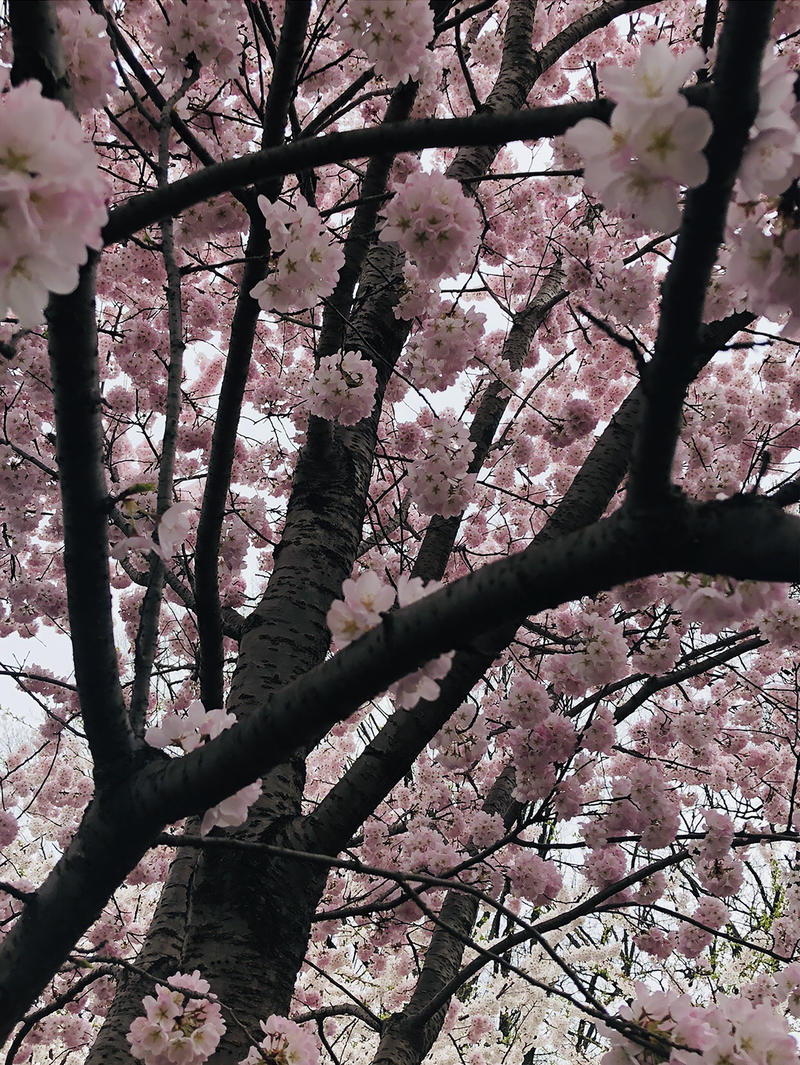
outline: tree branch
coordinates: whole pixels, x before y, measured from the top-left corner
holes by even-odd
[[[222,622],[218,577],[219,542],[233,464],[240,416],[249,370],[260,306],[250,293],[266,272],[269,240],[260,211],[253,217],[239,294],[231,327],[230,340],[212,439],[208,471],[198,527],[195,563],[195,592],[197,625],[200,642],[200,676],[201,700],[208,709],[222,707],[224,703],[223,669],[224,665]],[[268,149],[277,150],[283,139],[286,119],[293,94],[310,11],[308,0],[287,6],[275,63],[275,70],[267,101],[264,141]],[[279,177],[257,189],[274,202],[282,185]]]
[[[729,201],[758,106],[758,85],[762,54],[767,41],[774,3],[754,4],[731,0],[726,10],[710,104],[714,130],[708,147],[709,175],[704,185],[687,193],[685,210],[672,264],[664,281],[659,325],[653,358],[644,377],[646,404],[632,460],[627,499],[631,507],[651,507],[668,492],[683,403],[696,361],[706,292],[724,230]]]
[[[185,348],[181,299],[181,276],[175,255],[174,224],[170,217],[160,222],[161,248],[167,280],[166,291],[168,319],[169,353],[165,423],[159,467],[157,494],[157,514],[160,518],[174,503],[174,473],[182,399],[183,360]],[[130,699],[130,725],[137,736],[143,736],[149,701],[151,676],[158,642],[158,626],[167,565],[157,553],[151,551],[149,559],[149,578],[140,611],[140,619],[135,642],[133,683]],[[158,184],[163,188],[168,187],[169,180],[171,116],[174,107],[198,76],[197,68],[187,76],[172,97],[164,103],[159,124]]]
[[[376,128],[328,134],[323,137],[297,141],[219,163],[172,183],[168,190],[156,190],[131,198],[111,211],[103,236],[107,245],[126,239],[134,233],[168,215],[175,215],[198,203],[235,188],[336,162],[435,147],[452,147],[490,145],[499,146],[511,140],[530,140],[561,135],[583,118],[590,117],[608,121],[614,108],[610,100],[597,101],[521,111],[501,115],[485,114],[456,119],[429,119],[409,120]]]
[[[135,746],[119,679],[109,578],[108,495],[103,466],[103,444],[94,293],[96,255],[81,271],[78,287],[68,296],[52,296],[47,311],[50,361],[55,407],[56,449],[64,524],[64,560],[70,628],[77,687],[87,739],[91,748],[97,786],[113,783],[123,766],[129,765]]]
[[[787,516],[770,504],[749,498],[699,505],[676,501],[655,512],[634,515],[623,510],[593,525],[492,564],[403,609],[338,654],[275,693],[263,706],[206,746],[179,759],[147,765],[91,804],[79,830],[66,852],[0,946],[0,1038],[35,997],[118,884],[146,850],[161,825],[208,808],[284,761],[312,735],[320,735],[428,659],[458,646],[466,646],[512,619],[544,610],[643,576],[678,570],[759,580],[792,581],[800,579],[800,518]]]

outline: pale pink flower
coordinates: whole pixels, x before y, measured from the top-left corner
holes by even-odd
[[[190,503],[185,502],[175,504],[166,510],[157,521],[159,540],[157,544],[151,536],[135,535],[124,539],[110,549],[111,558],[122,559],[131,550],[155,553],[167,564],[176,553],[179,547],[186,539],[191,529],[190,514],[194,513],[196,508]]]
[[[678,186],[695,187],[706,181],[708,167],[702,152],[712,130],[711,120],[703,109],[689,107],[678,91],[689,73],[705,63],[700,48],[691,48],[679,56],[674,55],[664,41],[643,49],[634,69],[604,68],[603,77],[607,92],[618,101],[608,128],[596,120],[582,120],[565,136],[566,145],[584,158],[586,183],[603,201],[606,206],[631,215],[649,229],[668,232],[679,226]]]
[[[382,622],[381,614],[391,609],[396,594],[391,586],[383,584],[378,575],[371,571],[366,571],[354,580],[346,580],[343,585],[344,600],[334,600],[326,617],[328,627],[332,634],[334,649],[339,650]]]
[[[624,68],[612,65],[603,66],[600,71],[602,84],[609,96],[616,100],[636,104],[644,108],[652,108],[664,103],[671,103],[690,75],[706,65],[705,53],[697,46],[693,46],[678,54],[664,40],[643,46],[633,68]]]
[[[759,87],[759,110],[751,132],[751,140],[746,150],[739,176],[740,183],[747,199],[756,200],[760,195],[776,196],[783,192],[800,173],[800,133],[794,109],[796,102],[793,90],[796,75],[784,57],[775,56],[768,50],[764,58]]]
[[[177,552],[178,548],[186,539],[191,529],[191,521],[189,516],[195,512],[196,508],[191,502],[179,502],[167,509],[163,514],[158,522],[159,545],[162,552],[162,558],[171,559]]]
[[[508,872],[512,893],[527,900],[532,906],[539,907],[553,901],[557,896],[562,884],[562,878],[554,862],[545,861],[531,849],[519,849],[514,854]]]
[[[179,746],[185,752],[193,751],[203,743],[201,731],[206,721],[206,713],[202,703],[197,699],[189,704],[185,715],[167,713],[159,726],[147,728],[145,732],[145,741],[154,747]]]
[[[735,237],[735,244],[731,258],[725,273],[730,284],[747,289],[748,296],[757,300],[764,299],[780,270],[778,250],[774,239],[754,224],[748,222]]]
[[[718,929],[724,926],[730,919],[730,914],[728,908],[719,898],[710,897],[700,899],[693,915],[694,919],[710,928]]]
[[[326,616],[326,623],[332,635],[334,649],[339,650],[351,643],[373,627],[370,623],[367,611],[349,605],[342,600],[334,600]]]
[[[444,769],[464,769],[473,765],[486,753],[489,744],[488,735],[488,723],[486,717],[477,711],[476,707],[470,702],[464,702],[431,741],[431,746],[437,749],[436,762]],[[478,831],[473,820],[473,836]],[[479,843],[477,837],[475,843],[481,847],[489,843]],[[481,817],[489,816],[481,813]]]
[[[706,890],[719,897],[726,897],[736,895],[741,888],[744,878],[744,865],[739,859],[731,857],[722,857],[712,860],[698,860],[695,865],[698,880]]]
[[[420,280],[431,280],[444,276],[454,276],[471,266],[481,234],[481,217],[475,201],[466,196],[458,182],[437,172],[429,173],[418,172],[393,187],[394,196],[382,211],[387,221],[380,233],[380,240],[396,242],[416,266]]]
[[[371,413],[374,407],[377,384],[377,373],[374,365],[353,350],[342,355],[335,355],[323,358],[308,386],[309,406],[312,414],[348,426],[356,424]]]
[[[584,861],[583,873],[589,882],[599,887],[604,887],[614,883],[623,877],[627,869],[628,861],[626,855],[616,843],[589,852]]]
[[[176,973],[168,979],[176,991],[161,985],[156,985],[156,997],[146,996],[143,1001],[147,1016],[134,1019],[127,1036],[132,1057],[143,1060],[146,1065],[200,1065],[214,1053],[226,1028],[219,1004],[212,998],[192,998],[189,993],[193,991],[202,995],[208,995],[211,985],[196,970],[191,974]]]
[[[179,746],[186,754],[214,739],[236,723],[235,716],[219,709],[206,712],[200,700],[194,700],[189,704],[185,715],[169,713],[163,718],[160,725],[145,730],[145,741],[154,747]],[[247,819],[249,806],[258,799],[263,785],[258,781],[239,791],[205,813],[200,830],[203,836],[214,827],[236,827]]]
[[[676,934],[676,949],[687,958],[693,959],[699,956],[713,941],[713,934],[709,931],[688,923],[682,923]]]
[[[259,196],[258,204],[265,217],[273,251],[279,253],[272,271],[249,292],[257,300],[263,310],[296,311],[311,307],[317,300],[330,296],[334,291],[340,270],[344,263],[344,253],[338,244],[332,242],[318,212],[298,194],[293,208],[279,202],[271,203],[265,196]]]
[[[659,929],[654,928],[645,932],[636,934],[633,938],[637,947],[646,953],[661,960],[667,960],[675,950],[674,936],[668,934]]]
[[[712,122],[707,112],[700,108],[687,106],[683,97],[678,97],[679,105],[673,108],[657,110],[648,119],[636,128],[631,141],[632,147],[640,162],[655,176],[669,178],[681,185],[692,188],[700,185],[706,180],[708,173],[708,163],[701,150],[707,143],[712,131]]]
[[[440,689],[437,682],[444,678],[450,670],[454,652],[450,651],[428,662],[420,669],[408,674],[391,686],[389,690],[396,705],[409,709],[419,703],[421,699],[430,701],[439,698]],[[442,587],[438,580],[432,580],[426,585],[420,577],[410,577],[402,573],[397,579],[397,605],[403,607],[417,602]]]
[[[132,1023],[127,1037],[131,1045],[131,1055],[136,1058],[143,1059],[149,1064],[159,1062],[169,1043],[169,1038],[167,1032],[161,1024],[152,1022],[143,1017],[138,1017]]]
[[[215,738],[236,723],[235,715],[227,713],[222,709],[215,709],[207,712],[204,719],[200,723],[198,729],[200,736],[210,740]],[[189,711],[196,705],[203,706],[197,701],[190,704]]]
[[[238,25],[234,8],[227,0],[167,0],[166,5],[169,21],[159,19],[153,33],[153,41],[161,50],[162,61],[181,72],[189,55],[194,54],[200,64],[214,66],[222,80],[237,76],[237,62],[241,49],[238,38]]]
[[[246,822],[249,812],[249,808],[260,796],[262,789],[261,780],[247,786],[206,812],[201,823],[200,834],[205,835],[215,827],[235,827]]]
[[[404,282],[400,292],[399,304],[393,309],[396,318],[406,320],[428,316],[433,306],[439,303],[437,293],[432,289],[430,284],[421,280],[417,266],[406,261],[403,268]]]
[[[451,666],[454,652],[448,652],[434,659],[418,670],[408,675],[391,686],[389,690],[394,698],[396,705],[408,709],[412,708],[421,700],[431,701],[439,697],[440,688],[437,682],[447,675]]]
[[[424,582],[420,577],[410,577],[406,574],[401,574],[397,580],[397,597],[399,606],[404,607],[421,600],[435,591],[441,588],[441,582],[436,581]]]
[[[383,584],[377,574],[373,571],[367,570],[354,580],[346,580],[343,584],[343,591],[346,603],[354,608],[359,608],[364,610],[372,624],[378,624],[381,620],[380,615],[390,609],[393,604],[395,596],[393,588],[389,585]]]
[[[33,328],[41,323],[50,291],[66,295],[77,286],[79,268],[87,259],[87,247],[101,247],[101,228],[107,217],[104,182],[97,169],[94,151],[84,140],[80,125],[61,103],[41,97],[41,84],[33,79],[2,92],[8,81],[8,71],[1,71],[0,78],[0,231],[3,238],[0,256],[0,316],[9,306],[23,328]]]
[[[76,108],[80,112],[104,106],[107,96],[114,92],[116,85],[114,74],[112,49],[106,33],[106,19],[91,10],[87,5],[71,2],[57,5],[58,19],[61,31],[65,57]]]
[[[613,714],[608,707],[600,707],[595,712],[591,722],[582,735],[580,741],[582,747],[591,752],[610,753],[616,740],[616,727]]]
[[[475,484],[475,476],[468,473],[468,466],[473,457],[475,445],[469,439],[469,431],[455,418],[445,415],[436,419],[431,429],[425,456],[412,464],[409,471],[409,490],[416,505],[422,514],[439,514],[445,517],[455,516],[462,513],[470,502]]]
[[[0,849],[10,845],[18,835],[18,823],[16,817],[8,811],[4,810],[0,810]]]
[[[391,86],[418,76],[425,57],[426,49],[434,35],[433,13],[427,0],[349,0],[346,9],[335,16],[340,36],[351,45],[362,50],[375,67],[375,72]]]
[[[776,989],[781,1001],[788,1000],[787,1007],[792,1016],[800,1018],[800,963],[792,961],[776,978]]]
[[[402,371],[416,387],[440,391],[452,386],[474,356],[483,332],[485,317],[471,308],[463,309],[456,304],[447,310],[444,301],[435,306],[430,302],[429,312],[420,329],[406,347]]]
[[[318,1050],[312,1036],[286,1017],[274,1015],[260,1023],[265,1038],[257,1045],[251,1048],[246,1058],[241,1060],[240,1065],[260,1065],[267,1063],[278,1065],[317,1065],[319,1058]]]
[[[795,161],[800,151],[800,133],[783,129],[768,128],[756,134],[748,144],[739,173],[739,182],[747,200],[756,200],[762,195],[777,196],[788,188],[795,175]]]

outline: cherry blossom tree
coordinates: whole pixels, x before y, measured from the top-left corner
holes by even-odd
[[[0,59],[0,391],[2,395],[2,672],[20,691],[0,770],[0,1016],[5,1062],[438,1065],[559,1062],[798,1063],[800,869],[798,865],[800,486],[800,131],[797,5],[788,0],[288,0],[8,0]],[[73,669],[53,668],[66,639]]]

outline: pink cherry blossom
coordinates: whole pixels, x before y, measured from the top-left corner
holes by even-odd
[[[176,973],[169,978],[170,988],[156,984],[156,995],[144,997],[145,1016],[134,1019],[127,1036],[132,1057],[145,1061],[145,1065],[202,1065],[214,1052],[226,1030],[220,1006],[209,993],[210,985],[196,970],[191,974]],[[192,991],[207,997],[195,999],[189,995]]]
[[[156,553],[166,564],[170,561],[189,534],[192,524],[189,515],[196,512],[195,506],[187,502],[173,504],[156,521],[159,539],[157,544],[152,537],[137,535],[125,538],[112,547],[110,553],[112,558],[121,559],[131,550]]]
[[[23,328],[33,328],[42,322],[49,292],[67,294],[77,286],[79,267],[87,261],[87,247],[98,249],[101,245],[100,231],[107,218],[104,183],[98,171],[93,147],[84,141],[80,125],[60,102],[41,97],[41,85],[33,80],[7,89],[8,72],[0,72],[0,232],[3,236],[0,258],[0,309],[12,308]]]
[[[693,47],[676,57],[664,41],[643,49],[634,70],[606,67],[603,71],[604,85],[617,102],[609,127],[594,119],[583,119],[565,136],[566,145],[584,159],[586,184],[602,199],[606,207],[628,212],[645,227],[666,233],[678,227],[680,221],[677,192],[679,186],[696,187],[705,181],[709,169],[702,151],[712,132],[711,120],[703,109],[688,106],[678,90],[691,71],[703,65],[702,52]]]
[[[603,86],[612,99],[651,110],[662,104],[672,105],[677,94],[691,75],[705,66],[705,57],[700,47],[692,46],[679,53],[662,39],[650,45],[643,47],[633,68],[625,68],[608,64],[599,69]]]
[[[453,417],[444,416],[435,419],[429,438],[425,456],[413,464],[409,472],[409,487],[415,502],[423,514],[438,514],[447,517],[462,513],[468,505],[475,483],[474,475],[467,474],[468,466],[474,452],[474,444],[469,441],[468,430]]]
[[[168,0],[169,23],[159,22],[154,37],[155,43],[160,46],[163,59],[180,70],[190,55],[194,55],[200,64],[213,65],[224,80],[237,74],[237,61],[240,50],[235,9],[227,0]]]
[[[77,3],[60,3],[58,7],[58,19],[62,34],[66,63],[76,108],[80,112],[103,106],[108,96],[113,93],[116,87],[111,46],[107,36],[105,19],[87,6]]]
[[[394,195],[383,211],[386,223],[380,233],[380,240],[397,242],[416,266],[420,280],[431,280],[444,276],[453,276],[468,268],[475,253],[481,232],[481,219],[477,206],[462,190],[459,183],[438,173],[426,173],[419,171],[394,188]]]
[[[278,256],[273,270],[251,290],[250,295],[257,300],[264,311],[295,311],[308,308],[319,299],[332,295],[336,285],[339,271],[344,263],[344,254],[339,246],[331,241],[329,232],[322,223],[319,213],[299,194],[295,197],[295,207],[290,207],[279,201],[271,202],[264,196],[258,196],[258,204],[265,218],[273,249]]]
[[[346,580],[343,585],[344,600],[334,600],[327,614],[327,624],[334,638],[334,646],[337,651],[380,623],[382,614],[391,609],[395,599],[395,592],[391,585],[384,584],[375,572],[366,571],[354,580]]]
[[[0,810],[0,849],[6,847],[14,841],[18,834],[19,828],[17,818],[7,810]]]
[[[762,194],[774,196],[783,192],[800,173],[800,129],[793,113],[796,102],[793,90],[795,74],[784,57],[772,55],[768,52],[765,56],[761,75],[759,109],[745,154],[739,176],[742,191],[748,199],[755,200]]]
[[[377,383],[377,372],[374,364],[353,350],[342,355],[335,355],[323,358],[309,385],[309,407],[313,414],[346,426],[354,425],[370,414],[374,406]]]
[[[145,741],[154,747],[179,746],[185,753],[197,749],[203,742],[202,730],[205,724],[207,715],[202,703],[197,699],[190,703],[184,716],[173,713],[166,713],[159,726],[148,728],[145,732]]]
[[[235,716],[219,709],[206,712],[202,702],[193,699],[184,716],[168,712],[159,725],[145,729],[145,741],[155,747],[177,746],[187,753],[195,750],[204,744],[211,741],[236,723]],[[243,823],[247,818],[250,806],[256,801],[262,790],[262,783],[257,780],[205,812],[200,829],[201,835],[206,835],[213,827],[234,827]]]
[[[258,1045],[251,1048],[246,1058],[242,1059],[239,1065],[260,1065],[265,1062],[274,1065],[317,1065],[319,1054],[313,1037],[301,1027],[285,1017],[274,1015],[268,1018],[266,1022],[260,1022],[265,1037]]]
[[[241,789],[234,794],[217,805],[207,810],[203,817],[200,828],[200,835],[206,835],[215,827],[235,827],[244,823],[247,819],[249,812],[249,807],[254,804],[262,792],[262,784],[260,780]]]
[[[352,46],[363,50],[379,75],[391,86],[418,76],[425,57],[426,48],[434,34],[433,14],[427,0],[348,0],[346,8],[337,15],[336,20],[340,36]]]
[[[509,875],[514,892],[529,901],[532,906],[538,907],[545,905],[556,897],[561,887],[562,878],[554,863],[545,861],[534,850],[526,849],[515,852]]]

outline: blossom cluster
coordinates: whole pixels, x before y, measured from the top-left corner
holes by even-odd
[[[514,794],[522,803],[543,798],[552,791],[556,782],[556,766],[567,761],[576,752],[577,740],[574,724],[562,714],[547,710],[537,722],[525,727],[518,727],[511,730],[507,737],[517,769],[517,779]]]
[[[572,654],[560,653],[552,655],[545,671],[547,677],[554,685],[556,690],[565,694],[582,694],[588,686],[602,686],[620,678],[627,670],[628,646],[621,629],[612,618],[593,613],[586,613],[582,619],[580,638],[582,646]]]
[[[400,848],[399,859],[403,870],[426,871],[433,876],[442,877],[447,876],[463,859],[463,852],[453,840],[447,840],[433,818],[418,817],[409,826],[409,830]],[[413,921],[420,914],[415,903],[406,904],[405,915]]]
[[[621,801],[614,803],[608,815],[603,820],[603,833],[607,837],[636,833],[641,834],[641,845],[650,850],[663,848],[674,842],[680,825],[680,802],[664,776],[662,768],[654,762],[643,761],[635,766],[626,769],[624,776],[617,776],[613,785],[613,796]]]
[[[380,233],[380,239],[387,242],[396,242],[416,266],[420,280],[431,280],[446,276],[455,276],[470,266],[481,235],[481,217],[476,203],[464,193],[459,182],[438,172],[430,173],[418,172],[412,174],[404,181],[393,185],[394,196],[383,209],[386,222]]]
[[[606,207],[627,210],[646,228],[668,233],[680,225],[678,186],[696,187],[707,179],[708,165],[702,151],[712,132],[711,119],[705,110],[689,106],[679,90],[691,73],[704,65],[705,59],[701,49],[694,45],[679,55],[674,54],[664,41],[643,48],[633,70],[607,66],[600,73],[604,88],[617,103],[609,125],[594,119],[583,119],[566,136],[566,144],[583,158],[586,183],[603,201]]]
[[[0,70],[0,242],[0,317],[10,307],[22,328],[31,329],[42,323],[49,293],[72,293],[78,282],[80,266],[87,261],[87,246],[97,250],[102,246],[101,229],[107,218],[104,185],[92,146],[84,141],[80,124],[60,102],[41,97],[41,83],[31,80],[10,88],[8,71]]]
[[[347,7],[335,17],[340,37],[352,46],[364,52],[377,72],[391,87],[418,76],[426,58],[426,50],[434,35],[434,19],[428,0],[349,0]]]
[[[334,600],[327,614],[326,620],[333,637],[333,646],[335,650],[340,650],[382,622],[381,615],[391,609],[395,602],[396,592],[390,585],[384,584],[374,571],[366,571],[357,578],[346,580],[342,586],[344,600]]]
[[[755,203],[762,197],[776,197],[787,190],[800,174],[800,106],[794,94],[795,72],[783,57],[766,55],[759,85],[760,105],[738,177],[738,193],[746,202],[742,205],[735,205],[729,214],[726,242],[731,252],[724,280],[739,290],[744,305],[758,308],[771,319],[780,320],[789,312],[789,321],[785,327],[789,335],[796,335],[800,327],[800,288],[797,263],[800,258],[800,231],[767,202]]]
[[[406,347],[402,370],[415,386],[433,391],[440,391],[452,386],[474,356],[478,344],[483,334],[485,315],[470,308],[463,308],[457,304],[447,309],[442,301],[438,307],[432,307],[423,322],[422,327]]]
[[[650,1035],[690,1049],[669,1049],[665,1044],[664,1051],[651,1051],[632,1042],[617,1030],[602,1026],[613,1047],[601,1060],[601,1065],[653,1065],[661,1059],[673,1065],[721,1065],[734,1061],[739,1065],[797,1065],[800,1060],[797,1043],[791,1034],[785,1017],[781,1017],[765,1004],[755,1005],[744,997],[718,995],[712,1005],[694,1006],[689,996],[672,991],[652,992],[638,983],[636,996],[631,1006],[622,1006],[618,1015],[620,1019],[637,1025]]]
[[[264,1039],[256,1046],[251,1047],[247,1057],[241,1060],[240,1065],[261,1065],[266,1062],[270,1065],[316,1065],[319,1059],[318,1049],[311,1035],[294,1022],[285,1017],[274,1015],[268,1018],[266,1022],[261,1021],[260,1025],[264,1033]]]
[[[787,1000],[787,1009],[793,1017],[800,1017],[800,963],[792,962],[776,977],[776,992],[781,1001]]]
[[[446,517],[457,516],[465,510],[471,498],[475,484],[475,476],[467,473],[469,464],[474,454],[475,445],[469,440],[468,430],[456,418],[445,415],[435,420],[429,436],[425,456],[412,464],[409,473],[409,490],[414,501],[421,513],[431,515],[436,514]]]
[[[554,862],[544,860],[531,849],[518,848],[512,853],[508,871],[508,875],[512,892],[521,898],[526,898],[534,908],[544,906],[555,899],[562,886],[562,877]]]
[[[238,41],[238,25],[235,12],[227,0],[172,0],[165,4],[169,20],[159,19],[154,22],[153,43],[160,49],[162,60],[168,65],[181,71],[189,56],[193,55],[202,66],[214,66],[218,75],[224,80],[236,77],[238,57],[241,50]]]
[[[681,925],[676,936],[676,945],[681,954],[688,958],[695,958],[713,942],[713,932],[723,927],[729,919],[728,907],[717,898],[705,897],[700,899],[692,915],[692,923],[686,922]]]
[[[250,296],[257,299],[263,311],[274,310],[284,312],[306,309],[332,294],[336,285],[339,272],[344,263],[344,253],[338,245],[330,242],[330,236],[317,211],[298,193],[294,208],[279,201],[271,202],[264,196],[258,196],[258,204],[265,218],[273,252],[279,253],[273,271],[250,291]]]
[[[57,6],[58,19],[61,32],[66,66],[68,70],[76,109],[80,112],[102,107],[105,103],[107,96],[114,92],[116,86],[113,67],[113,55],[106,31],[106,20],[87,5],[61,2]]]
[[[551,792],[556,782],[556,764],[565,762],[576,752],[577,740],[575,726],[567,717],[552,710],[552,700],[544,685],[524,676],[516,680],[507,699],[499,705],[500,714],[511,725],[505,736],[517,773],[515,797],[524,802],[542,798]]]
[[[309,406],[312,414],[347,426],[355,424],[370,414],[374,406],[377,383],[377,374],[374,364],[354,350],[343,354],[324,357],[309,383]]]
[[[775,56],[768,51],[765,55],[759,82],[759,110],[755,119],[738,178],[743,193],[749,201],[757,200],[761,195],[778,196],[786,190],[794,178],[800,175],[800,111],[794,91],[796,74],[784,57]]]
[[[127,1038],[131,1046],[131,1055],[149,1065],[200,1065],[212,1055],[226,1029],[219,1004],[209,994],[211,985],[196,970],[191,974],[176,973],[167,981],[171,986],[156,985],[156,995],[144,997],[145,1016],[136,1018],[131,1025]],[[204,998],[191,997],[189,992],[196,992]]]
[[[782,597],[779,589],[765,582],[744,581],[738,582],[728,578],[692,577],[680,577],[674,580],[674,590],[671,596],[674,607],[680,610],[684,621],[698,624],[702,632],[715,633],[745,622],[755,617],[768,619],[779,604]]]
[[[163,749],[168,746],[180,747],[185,753],[195,750],[235,724],[236,717],[220,709],[207,711],[198,699],[189,704],[185,715],[179,715],[171,712],[165,715],[160,724],[145,730],[145,740],[152,746]],[[236,827],[247,819],[250,805],[255,802],[262,790],[262,783],[258,781],[240,790],[205,813],[200,828],[201,835],[206,835],[213,827]]]
[[[398,579],[396,590],[382,582],[375,572],[367,571],[354,580],[346,580],[343,585],[344,600],[334,600],[325,619],[333,637],[333,645],[336,650],[342,649],[382,622],[382,614],[392,609],[396,599],[399,607],[407,606],[430,594],[441,586],[438,582],[430,582],[426,585],[421,579],[402,576]],[[438,657],[391,686],[389,690],[398,706],[412,708],[422,699],[431,700],[438,696],[440,690],[437,682],[447,675],[453,656],[451,652]]]

